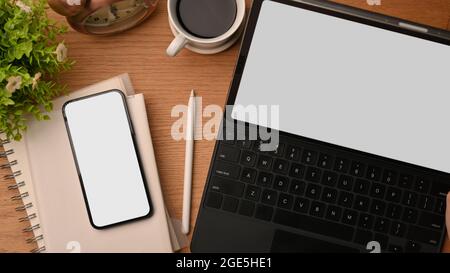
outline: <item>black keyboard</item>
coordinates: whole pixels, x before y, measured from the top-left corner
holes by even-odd
[[[445,230],[445,197],[450,188],[448,183],[404,166],[398,166],[390,162],[363,156],[347,151],[342,151],[323,145],[281,137],[277,150],[269,152],[260,152],[260,141],[219,141],[204,203],[206,207],[244,216],[323,235],[360,245],[363,249],[371,241],[379,242],[384,252],[420,252],[434,247],[439,250]]]

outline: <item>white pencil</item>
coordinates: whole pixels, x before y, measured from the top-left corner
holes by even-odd
[[[193,89],[189,99],[187,117],[186,140],[185,160],[184,179],[183,205],[182,226],[182,231],[185,235],[189,233],[190,225],[191,200],[192,180],[193,158],[194,143],[195,121],[195,114],[196,110],[195,105],[195,93]]]

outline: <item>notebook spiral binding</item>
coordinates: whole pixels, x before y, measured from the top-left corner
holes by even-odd
[[[25,198],[29,197],[29,192],[24,192],[10,197],[11,201],[18,201],[22,199],[23,205],[19,206],[14,209],[17,211],[25,211],[33,206],[32,202],[26,203]],[[0,147],[3,147],[4,151],[0,152],[0,158],[5,158],[6,160],[9,156],[14,154],[14,149],[5,149],[5,145],[10,143],[10,140],[6,139],[0,139]],[[23,173],[19,170],[3,176],[3,180],[15,180]],[[31,244],[42,240],[45,238],[41,233],[40,235],[36,235],[26,239],[26,243]],[[16,190],[26,185],[26,181],[20,181],[7,187],[8,190]],[[9,162],[0,165],[0,169],[6,169],[10,168],[19,164],[18,160],[13,160]],[[40,229],[40,224],[35,224],[23,229],[23,233],[32,233],[36,230]],[[36,213],[33,213],[18,219],[19,222],[24,222],[29,221],[37,217]],[[39,253],[45,251],[45,246],[39,246],[29,251],[35,253]],[[0,131],[0,134],[4,133]]]

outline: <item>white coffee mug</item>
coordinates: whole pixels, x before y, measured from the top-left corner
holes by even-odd
[[[194,52],[202,54],[214,54],[225,50],[232,46],[239,38],[243,30],[245,23],[245,0],[236,0],[237,7],[237,11],[234,23],[224,34],[214,38],[201,38],[194,36],[184,29],[179,21],[177,14],[177,2],[180,0],[168,0],[168,14],[170,27],[175,37],[167,49],[166,54],[172,57],[177,55],[181,49],[186,48]]]

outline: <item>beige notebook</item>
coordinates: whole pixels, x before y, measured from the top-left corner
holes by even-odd
[[[127,75],[125,74],[59,98],[54,101],[54,111],[50,114],[51,120],[47,122],[30,122],[29,127],[21,142],[12,142],[4,144],[5,151],[9,151],[8,159],[21,195],[17,197],[23,199],[24,205],[16,209],[26,211],[31,223],[31,227],[25,231],[30,232],[30,240],[36,240],[38,247],[35,252],[173,252],[171,237],[171,222],[167,215],[161,190],[148,123],[144,99],[142,94],[135,95]],[[63,104],[68,100],[111,89],[119,89],[127,95],[127,101],[136,136],[139,152],[142,160],[154,211],[151,217],[126,224],[102,230],[96,230],[90,224],[75,166],[61,110]],[[114,147],[111,147],[111,155],[114,156]]]

